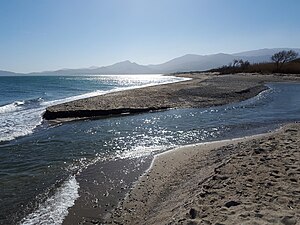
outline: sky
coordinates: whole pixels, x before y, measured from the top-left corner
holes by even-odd
[[[231,53],[264,48],[278,48],[285,47],[300,48],[300,0],[294,0],[0,0],[0,70],[5,70],[17,72],[28,72],[54,70],[64,68],[86,68],[92,66],[103,66],[126,60],[146,65],[162,63],[185,54],[198,54]]]

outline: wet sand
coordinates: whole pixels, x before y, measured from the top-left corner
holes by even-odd
[[[115,115],[139,113],[158,110],[162,110],[174,108],[208,107],[221,105],[238,102],[255,96],[267,88],[264,84],[268,82],[299,81],[300,77],[296,76],[247,74],[219,75],[208,73],[192,73],[188,74],[177,74],[177,76],[192,78],[191,80],[182,82],[160,85],[117,92],[79,100],[53,106],[47,108],[43,118],[54,121],[61,122],[85,118],[91,118]]]
[[[143,175],[114,212],[113,216],[105,224],[143,224],[147,225],[172,224],[219,224],[276,224],[293,225],[300,224],[300,124],[290,124],[273,133],[248,137],[239,139],[200,144],[177,149],[156,156],[151,168]]]
[[[90,166],[81,172],[76,178],[80,186],[79,193],[80,197],[76,201],[74,206],[69,209],[69,213],[63,222],[63,225],[75,225],[80,224],[82,225],[103,224],[105,218],[109,217],[111,212],[126,195],[126,193],[130,190],[132,183],[136,182],[138,179],[150,165],[153,158],[153,156],[148,156],[134,159],[121,159],[102,161]]]

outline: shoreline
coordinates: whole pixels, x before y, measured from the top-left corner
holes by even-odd
[[[72,207],[68,209],[69,212],[63,221],[62,225],[85,224],[112,224],[111,216],[116,208],[120,206],[134,188],[139,184],[141,179],[152,169],[157,159],[164,155],[168,156],[174,152],[176,156],[181,150],[213,144],[214,145],[224,145],[225,143],[238,142],[243,140],[246,138],[256,138],[270,134],[269,132],[266,133],[260,133],[252,135],[228,139],[204,142],[180,146],[168,149],[160,153],[156,153],[153,155],[140,157],[132,159],[120,159],[104,162],[105,167],[102,162],[97,163],[86,170],[76,178],[80,185],[79,192],[80,196]],[[128,171],[131,175],[123,174],[123,178],[121,179],[123,171],[119,170],[117,177],[115,173],[115,168],[125,164],[138,164],[138,167],[134,168],[133,167]],[[115,187],[110,190],[104,196],[102,191],[104,190],[102,180],[106,180],[108,176],[112,180],[116,180],[115,184],[107,184]],[[114,172],[111,173],[107,170],[110,168]],[[102,170],[106,170],[105,174]],[[108,196],[114,196],[112,198]]]
[[[76,102],[82,100],[90,99],[91,98],[98,97],[115,93],[120,93],[136,89],[142,89],[155,86],[172,84],[175,83],[184,82],[192,79],[193,78],[186,77],[182,77],[170,74],[165,75],[163,74],[151,74],[152,75],[162,76],[166,76],[181,78],[181,80],[170,81],[166,81],[161,83],[148,84],[135,87],[136,86],[128,87],[123,87],[116,91],[117,90],[110,90],[105,93],[103,93],[96,95],[88,97],[80,98],[74,100],[66,101],[65,102],[52,105],[45,108],[45,112],[42,114],[42,118],[44,121],[48,121],[50,124],[54,124],[63,123],[82,120],[91,119],[99,119],[118,116],[122,116],[130,114],[125,110],[114,113],[114,110],[112,110],[112,113],[106,112],[102,113],[97,112],[95,116],[88,115],[84,115],[84,112],[85,113],[90,110],[84,110],[83,115],[82,113],[78,118],[76,115],[72,116],[60,117],[53,119],[46,119],[47,115],[45,117],[45,114],[48,108],[57,107],[55,106],[67,104],[72,102]],[[140,113],[138,108],[135,113]],[[116,76],[114,75],[102,75],[105,76]],[[146,75],[150,75],[150,74],[146,74]]]
[[[245,174],[249,168],[261,163],[272,161],[271,155],[278,154],[278,149],[269,149],[277,147],[272,142],[279,142],[280,146],[295,150],[293,154],[300,154],[296,149],[299,147],[300,123],[292,123],[281,127],[273,132],[226,140],[202,143],[176,148],[156,155],[152,161],[151,165],[133,186],[119,206],[113,213],[107,224],[212,224],[224,222],[231,224],[237,224],[242,221],[252,224],[262,222],[272,225],[276,220],[282,224],[297,224],[300,220],[300,209],[294,206],[300,203],[300,189],[297,185],[297,178],[300,178],[300,168],[299,157],[292,157],[294,164],[288,164],[289,168],[293,168],[293,173],[287,176],[287,180],[292,186],[294,195],[289,197],[289,202],[286,198],[281,202],[290,203],[289,207],[285,206],[280,213],[272,209],[277,203],[271,203],[271,208],[262,200],[259,204],[255,202],[247,202],[246,207],[255,208],[263,204],[266,209],[260,210],[247,210],[241,207],[249,195],[259,195],[260,190],[254,188],[261,186],[254,181],[260,180],[256,173],[248,174],[247,179],[243,182],[232,185],[236,181],[232,178],[243,179],[243,175],[235,173],[236,177],[230,176],[230,171],[223,171],[225,167],[232,167],[236,160],[240,160],[238,168],[243,168]],[[287,182],[276,182],[273,177],[282,178],[281,172],[288,170],[281,168],[273,168],[277,170],[275,171],[264,168],[262,174],[271,176],[271,183],[277,183],[268,187],[266,195],[271,198],[275,194],[269,189],[277,185],[281,191],[286,186]],[[218,207],[213,210],[209,210],[204,202],[213,199],[213,203],[219,203]],[[215,192],[228,188],[226,195],[219,194],[219,197],[213,196],[207,200],[207,197]],[[239,208],[241,218],[237,216],[229,208]],[[245,166],[252,156],[261,158],[257,162],[253,161]],[[230,189],[239,189],[245,196],[235,193]],[[217,211],[221,211],[222,217],[215,218]],[[244,188],[253,188],[257,191],[251,192]],[[293,149],[289,144],[298,143]],[[268,214],[274,215],[273,221]],[[215,223],[208,223],[209,219]],[[239,186],[239,188],[231,187],[229,186]],[[295,137],[290,137],[291,132]],[[286,157],[290,157],[289,152]]]
[[[255,96],[268,88],[264,84],[270,82],[295,81],[299,81],[300,77],[292,76],[260,75],[250,74],[218,75],[211,73],[206,73],[196,74],[176,74],[177,77],[190,78],[190,80],[127,90],[110,93],[94,97],[87,98],[47,107],[46,111],[43,116],[45,120],[60,122],[71,121],[81,119],[106,117],[113,116],[117,116],[125,114],[131,114],[175,108],[193,108],[217,106],[238,102],[248,99]]]
[[[200,149],[205,151],[200,153],[204,155],[218,148],[250,140],[267,136],[280,131],[284,127],[281,127],[274,130],[274,131],[235,138],[213,141],[203,142],[176,147],[160,153],[156,154],[153,158],[150,165],[140,177],[137,181],[133,183],[131,189],[127,192],[125,197],[119,204],[118,208],[116,208],[111,219],[105,223],[119,224],[119,221],[116,221],[114,217],[120,217],[123,212],[123,210],[130,206],[127,205],[129,203],[130,205],[132,201],[131,197],[132,193],[140,196],[135,196],[132,198],[144,203],[144,200],[141,200],[141,193],[135,194],[135,192],[143,192],[139,190],[141,186],[148,186],[144,183],[149,179],[154,179],[153,183],[158,181],[156,174],[168,174],[176,167],[168,167],[166,170],[166,164],[170,166],[171,163],[174,163],[174,159],[177,167],[181,164],[177,161],[182,162],[187,161],[187,157],[190,158],[190,154],[194,154],[195,149]],[[129,210],[130,214],[133,211]],[[211,175],[208,176],[211,177]]]
[[[95,214],[94,215],[91,220],[87,224],[93,223],[98,224],[103,224],[103,221],[103,220],[107,219],[107,223],[106,221],[104,224],[112,224],[110,223],[117,224],[125,224],[122,219],[120,222],[119,218],[121,218],[121,213],[117,212],[118,213],[114,213],[112,218],[106,217],[108,216],[103,217],[99,217],[99,215]],[[281,77],[277,81],[273,76],[269,77],[262,77],[260,74],[257,79],[254,76],[255,81],[261,83],[268,81],[269,82],[280,82],[284,81],[288,82],[295,81],[299,81],[298,77],[295,78],[295,77],[290,78],[290,76],[288,80],[282,80]],[[74,224],[73,215],[68,214],[68,218],[67,222],[66,219],[63,224]],[[75,207],[83,207],[79,204],[75,203]],[[253,79],[253,77],[247,77],[249,76],[243,78],[249,79]],[[131,215],[133,211],[131,210],[126,212],[126,213],[130,212]],[[108,212],[114,208],[108,208]],[[132,221],[128,224],[134,224]],[[147,202],[144,200],[140,201],[143,202]],[[230,80],[231,79],[233,78],[229,76]],[[148,194],[148,191],[144,193]],[[142,223],[136,223],[139,224],[144,224]],[[239,75],[242,76],[246,76],[244,75]],[[243,139],[244,139],[244,137],[240,138]],[[154,161],[150,162],[153,163]],[[127,195],[130,195],[130,191],[129,194]],[[124,222],[126,220],[125,218]],[[174,223],[177,224],[179,224],[178,223]],[[185,224],[186,223],[182,223],[183,224]],[[181,224],[181,222],[179,223],[180,224]]]

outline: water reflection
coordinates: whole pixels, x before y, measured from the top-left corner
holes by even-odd
[[[270,84],[271,90],[264,92],[256,97],[240,103],[203,109],[182,109],[95,120],[80,121],[40,130],[34,134],[11,142],[1,146],[0,157],[0,183],[2,190],[0,194],[0,198],[5,201],[8,206],[23,208],[20,203],[31,201],[39,193],[44,193],[47,188],[61,180],[67,179],[70,174],[74,174],[92,164],[98,161],[114,160],[118,158],[129,158],[152,154],[172,147],[206,141],[237,137],[266,131],[286,122],[300,120],[300,84]]]

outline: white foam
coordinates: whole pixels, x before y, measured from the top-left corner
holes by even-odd
[[[35,128],[42,123],[42,113],[44,112],[44,108],[38,108],[34,109],[29,109],[12,112],[3,114],[0,118],[0,125],[1,123],[0,130],[1,135],[0,138],[0,142],[3,141],[9,141],[14,139],[17,137],[24,136],[32,133]]]
[[[78,189],[79,191],[79,185],[74,176],[73,175],[70,179],[63,183],[61,187],[57,189],[56,193],[45,201],[44,203],[41,203],[37,210],[25,217],[20,223],[20,225],[60,225],[68,214],[68,209],[74,205],[75,201],[79,196]]]
[[[72,101],[85,98],[96,96],[106,93],[103,91],[98,90],[96,91],[80,95],[69,97],[62,99],[55,100],[44,102],[41,103],[42,106],[46,106],[46,107],[58,104],[62,104],[63,103]]]
[[[1,123],[0,131],[1,135],[0,137],[0,141],[10,141],[18,137],[28,135],[33,133],[34,129],[38,127],[42,122],[42,115],[45,111],[47,107],[72,101],[101,95],[109,93],[118,91],[122,91],[132,89],[163,84],[172,83],[178,82],[191,79],[189,78],[182,78],[166,76],[158,75],[144,76],[140,75],[134,76],[135,75],[119,76],[115,75],[116,79],[122,79],[124,80],[129,79],[146,80],[150,80],[151,83],[144,85],[140,85],[127,87],[115,88],[108,91],[104,91],[98,90],[80,95],[50,101],[42,102],[39,98],[38,103],[40,107],[31,109],[26,108],[21,106],[26,103],[23,101],[16,101],[13,103],[0,107],[0,125]],[[99,79],[105,77],[110,78],[115,76],[113,75],[109,75],[105,76],[101,75],[102,76],[95,76],[95,79]],[[81,79],[85,79],[83,76]]]
[[[25,102],[23,101],[15,101],[15,102],[2,106],[0,106],[0,114],[3,113],[13,112],[21,108],[21,107],[19,106],[24,105]]]

